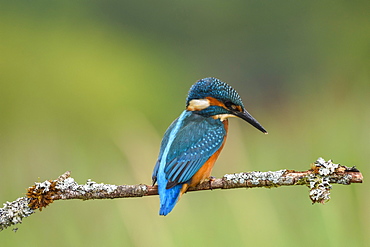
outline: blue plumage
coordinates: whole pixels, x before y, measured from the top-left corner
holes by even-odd
[[[177,201],[183,183],[187,183],[201,167],[221,146],[226,133],[222,123],[219,119],[207,118],[189,111],[184,111],[179,118],[174,121],[168,129],[165,134],[161,144],[161,151],[152,176],[153,181],[158,183],[161,203],[160,215],[166,215],[173,208]]]
[[[160,206],[159,215],[166,215],[170,212],[171,212],[174,207],[176,204],[179,198],[181,189],[182,188],[182,184],[179,184],[169,189],[163,190],[160,193]],[[161,184],[159,181],[158,184]]]
[[[161,146],[157,162],[154,168],[152,176],[153,184],[158,183],[158,190],[160,197],[160,215],[166,215],[173,209],[182,193],[186,192],[188,185],[194,186],[210,175],[211,170],[220,150],[222,147],[227,134],[227,122],[226,118],[233,115],[242,119],[250,123],[263,132],[267,133],[263,127],[245,110],[241,98],[233,88],[216,78],[211,77],[200,80],[191,87],[186,102],[187,109],[173,122],[167,130],[162,140]]]
[[[196,83],[190,88],[186,102],[187,106],[192,99],[203,99],[207,97],[212,97],[219,100],[223,102],[227,102],[227,101],[231,102],[236,105],[238,105],[244,108],[241,98],[239,95],[232,87],[218,79],[213,77],[208,77],[210,78],[205,78],[200,80]]]
[[[155,179],[158,168],[163,158],[166,158],[164,162],[165,166],[164,171],[168,182],[165,186],[168,188],[175,184],[188,182],[189,179],[196,173],[209,157],[217,151],[220,147],[226,134],[226,132],[222,123],[219,119],[207,118],[189,111],[183,111],[184,118],[175,120],[167,130],[162,141],[160,155],[153,173],[153,179]],[[169,146],[168,154],[164,157],[163,157],[163,152],[168,144]],[[179,127],[174,134],[174,130],[175,125],[179,125]],[[173,141],[169,136],[174,135]],[[171,143],[168,142],[171,139]]]

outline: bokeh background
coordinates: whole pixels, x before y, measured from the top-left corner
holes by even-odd
[[[232,85],[241,95],[248,110],[270,133],[266,136],[239,119],[231,119],[228,142],[213,172],[217,178],[227,173],[257,170],[263,171],[285,169],[305,170],[320,156],[348,166],[356,165],[364,174],[365,183],[348,186],[334,185],[331,201],[324,205],[311,205],[306,187],[301,186],[280,188],[197,192],[185,195],[172,213],[165,217],[158,217],[159,200],[157,196],[144,198],[88,201],[59,201],[23,221],[15,234],[10,228],[0,233],[1,246],[269,246],[370,246],[370,206],[369,187],[366,179],[369,173],[370,148],[370,1],[112,1],[0,1],[0,202],[11,201],[25,194],[25,189],[36,181],[52,180],[69,169],[80,184],[90,178],[97,182],[116,184],[151,184],[151,173],[156,160],[162,135],[168,126],[183,110],[188,89],[196,80],[210,76],[218,77]]]

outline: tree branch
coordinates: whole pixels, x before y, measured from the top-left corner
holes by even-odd
[[[31,187],[28,188],[26,197],[22,197],[12,202],[8,202],[4,203],[4,207],[0,209],[0,231],[18,223],[22,223],[22,219],[29,216],[34,213],[36,209],[41,210],[55,200],[61,200],[80,199],[84,200],[99,199],[106,199],[149,196],[158,194],[157,186],[153,186],[141,184],[137,185],[115,185],[99,183],[89,180],[84,184],[77,184],[68,171],[54,180],[47,180],[41,183],[36,183]],[[258,172],[260,171],[241,173],[227,174],[218,179],[212,178],[208,181],[202,183],[195,187],[189,188],[189,191],[195,191],[221,189],[246,188],[264,187],[269,188],[273,187],[299,185],[307,185],[310,189],[310,198],[313,203],[324,203],[330,199],[330,194],[331,184],[341,184],[348,185],[352,183],[362,183],[363,177],[359,170],[354,167],[351,168],[334,163],[330,160],[326,162],[323,158],[319,158],[315,163],[311,164],[311,169],[307,171],[281,170],[273,172]]]

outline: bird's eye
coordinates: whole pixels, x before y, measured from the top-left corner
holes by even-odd
[[[230,108],[232,106],[230,105],[234,105],[229,101],[228,101],[224,103],[227,108]]]
[[[231,102],[230,101],[226,101],[228,102],[225,102],[225,106],[229,109],[232,110],[236,110],[237,108],[237,106]]]

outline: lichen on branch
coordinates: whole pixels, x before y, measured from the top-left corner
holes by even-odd
[[[36,209],[41,210],[57,200],[83,199],[81,200],[124,198],[131,197],[141,197],[145,196],[158,195],[158,191],[157,186],[152,186],[143,184],[133,185],[116,185],[93,182],[90,178],[85,184],[79,184],[71,177],[71,173],[68,171],[55,179],[37,183],[27,189],[27,197],[21,197],[14,201],[3,203],[4,207],[0,209],[0,231],[17,224],[22,223],[22,219],[29,216],[34,213]],[[285,186],[306,185],[311,189],[309,195],[312,203],[324,203],[330,199],[331,184],[341,184],[348,185],[352,183],[362,183],[363,178],[361,172],[354,167],[347,167],[319,158],[315,163],[311,164],[311,169],[306,171],[285,170],[262,172],[258,171],[241,173],[227,174],[220,178],[213,178],[194,187],[189,188],[188,192],[207,190],[224,189],[264,187],[269,188],[274,187]]]

